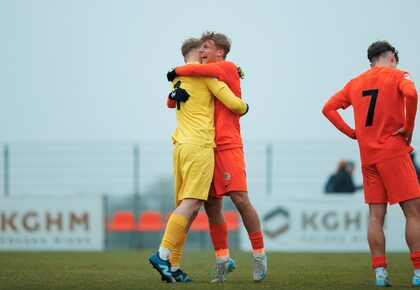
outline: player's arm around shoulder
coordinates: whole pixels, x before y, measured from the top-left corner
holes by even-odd
[[[243,115],[247,113],[249,108],[247,104],[241,99],[233,94],[233,93],[229,88],[226,83],[216,80],[217,79],[206,78],[206,82],[207,86],[214,96],[218,99],[230,110],[236,114]]]
[[[196,63],[191,63],[180,67],[177,67],[175,71],[177,75],[190,76],[197,76],[212,77],[220,79],[221,72],[221,68],[215,63],[200,64]]]
[[[244,79],[245,77],[244,71],[243,71],[241,67],[234,63],[229,61],[224,61],[220,62],[213,63],[221,67],[221,75],[220,79],[222,79],[223,81],[223,76],[228,76],[230,78]]]

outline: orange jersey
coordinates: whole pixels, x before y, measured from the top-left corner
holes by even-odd
[[[333,96],[324,106],[323,113],[339,130],[351,138],[358,140],[362,164],[374,164],[413,150],[407,143],[404,137],[400,134],[393,136],[394,132],[403,127],[409,131],[413,131],[417,105],[417,93],[413,82],[409,77],[409,73],[388,67],[374,67],[347,83],[345,87]],[[355,130],[349,127],[337,112],[338,108],[345,109],[352,104],[354,110]]]
[[[243,145],[240,130],[239,115],[233,113],[217,99],[215,99],[215,117],[214,121],[215,127],[215,136],[216,150],[222,150],[243,147]],[[237,66],[233,63],[228,61],[221,61],[219,62],[204,64],[190,64],[179,67],[176,68],[176,74],[184,76],[204,76],[213,77],[225,82],[237,97],[241,98],[240,76],[239,75]]]

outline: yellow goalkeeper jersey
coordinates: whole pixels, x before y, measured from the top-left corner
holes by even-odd
[[[180,108],[175,108],[176,113],[177,127],[172,137],[174,143],[185,143],[198,145],[206,147],[215,148],[214,109],[214,96],[233,112],[241,115],[246,112],[247,106],[240,98],[236,97],[225,83],[216,79],[205,77],[197,77],[177,76],[173,82],[173,88],[180,80],[180,87],[187,91],[190,96],[188,100],[180,103]]]

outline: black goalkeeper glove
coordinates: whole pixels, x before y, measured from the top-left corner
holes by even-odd
[[[167,79],[170,83],[171,82],[179,75],[177,74],[176,73],[176,68],[171,69],[170,71],[168,71],[167,75]]]
[[[183,102],[185,102],[188,100],[189,96],[189,95],[186,90],[185,90],[180,87],[181,83],[179,80],[174,86],[174,88],[172,92],[170,93],[169,98],[172,100]]]
[[[246,112],[245,110],[244,114],[241,115],[243,116],[248,113],[249,109],[249,106],[246,102]]]
[[[184,89],[180,88],[175,88],[171,93],[169,97],[172,100],[184,102],[188,101],[189,95]]]
[[[180,102],[185,102],[188,100],[189,96],[188,92],[180,87],[181,83],[179,80],[174,86],[174,88],[172,92],[170,93],[169,97],[171,100],[175,100],[177,103],[177,107],[179,111],[180,108]]]
[[[245,77],[244,71],[243,71],[241,67],[238,66],[237,68],[239,77],[242,79],[246,78]]]

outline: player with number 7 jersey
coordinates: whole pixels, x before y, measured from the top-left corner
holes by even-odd
[[[407,72],[385,66],[375,66],[347,83],[345,87],[331,98],[324,107],[323,112],[328,119],[343,133],[359,142],[360,154],[363,165],[374,164],[412,151],[413,149],[407,142],[406,138],[401,134],[393,135],[398,129],[403,127],[409,132],[413,132],[417,106],[417,95],[414,83]],[[349,127],[335,110],[340,109],[346,109],[349,105],[353,106],[356,131]]]
[[[420,286],[420,189],[414,166],[409,154],[413,149],[410,145],[414,128],[418,97],[414,83],[407,72],[396,69],[399,60],[397,50],[385,41],[376,41],[368,48],[368,56],[372,68],[348,82],[344,88],[331,97],[322,110],[324,115],[330,120],[337,129],[351,138],[358,141],[361,156],[365,201],[369,206],[368,240],[372,259],[372,267],[375,271],[376,276],[375,285],[379,287],[391,286],[386,269],[387,265],[385,254],[385,237],[383,227],[388,204],[399,203],[406,218],[406,239],[414,269],[413,286]],[[337,110],[347,108],[352,105],[354,111],[355,129],[351,128],[342,118]]]
[[[324,107],[323,112],[328,119],[342,132],[353,139],[358,139],[362,164],[367,165],[372,164],[407,153],[413,150],[402,134],[393,135],[394,132],[403,127],[409,132],[413,131],[416,111],[417,99],[416,89],[407,72],[385,66],[375,66],[347,83],[345,87],[331,98]],[[354,111],[355,129],[350,128],[338,114],[336,109],[345,109],[351,105]]]

